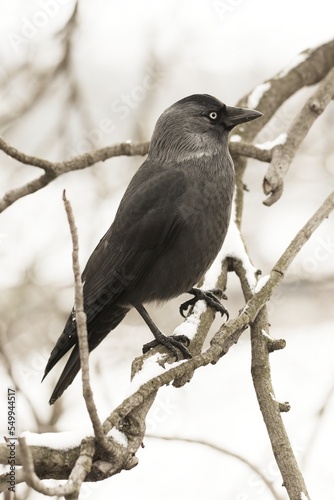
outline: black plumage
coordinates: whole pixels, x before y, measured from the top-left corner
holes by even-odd
[[[146,303],[166,301],[188,291],[197,283],[213,261],[222,246],[229,224],[234,186],[234,168],[228,149],[228,133],[237,124],[257,118],[262,113],[247,109],[228,107],[212,96],[204,95],[192,95],[174,104],[163,113],[156,124],[147,158],[132,179],[122,199],[113,223],[90,257],[83,273],[84,306],[87,317],[88,339],[90,352],[122,321],[131,307],[136,307],[146,320],[142,305]],[[73,380],[80,368],[75,319],[72,310],[63,332],[52,351],[46,367],[44,377],[67,351],[74,347],[50,399],[50,405],[58,398]],[[147,321],[153,333],[155,328]]]

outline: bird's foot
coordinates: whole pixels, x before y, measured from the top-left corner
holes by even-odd
[[[137,304],[135,307],[146,323],[149,327],[155,338],[156,339],[148,343],[143,346],[143,352],[144,354],[151,349],[160,345],[162,345],[169,349],[176,358],[179,361],[179,356],[178,349],[182,354],[184,358],[192,358],[191,354],[187,348],[186,345],[188,346],[190,341],[186,336],[182,335],[170,336],[168,337],[163,334],[155,324],[150,316],[142,304]]]
[[[186,346],[188,346],[190,341],[185,335],[166,336],[161,333],[158,336],[155,332],[156,339],[144,345],[142,350],[144,354],[148,352],[151,349],[160,345],[162,345],[169,349],[176,358],[179,361],[179,356],[178,349],[182,354],[184,358],[191,358],[192,356]]]
[[[195,295],[193,298],[181,304],[179,309],[182,316],[186,317],[184,313],[190,307],[194,306],[198,300],[204,300],[208,306],[212,307],[216,312],[220,312],[222,316],[226,315],[227,321],[229,318],[229,314],[227,310],[220,301],[220,299],[226,299],[227,297],[220,288],[216,288],[208,291],[193,287],[188,293]]]

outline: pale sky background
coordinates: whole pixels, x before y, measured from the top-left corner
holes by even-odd
[[[179,1],[81,1],[71,69],[72,77],[79,82],[82,98],[79,110],[66,110],[67,80],[61,77],[50,82],[48,91],[31,111],[0,130],[2,136],[21,151],[57,161],[87,150],[126,140],[149,139],[159,114],[174,101],[192,93],[209,93],[231,105],[257,85],[278,72],[304,50],[333,38],[333,4],[328,0],[267,2],[263,0]],[[48,417],[48,396],[60,368],[41,385],[40,381],[46,359],[63,326],[73,300],[70,241],[61,198],[64,187],[72,203],[79,231],[82,266],[110,224],[124,189],[143,158],[117,158],[88,170],[67,174],[44,189],[17,202],[0,216],[0,247],[1,327],[5,330],[8,317],[13,323],[8,344],[22,386],[42,416]],[[287,348],[270,356],[277,398],[291,402],[292,410],[283,417],[305,475],[311,498],[333,500],[333,397],[319,421],[318,412],[333,384],[333,315],[334,235],[332,215],[319,229],[296,260],[285,284],[269,304],[272,336],[287,338]],[[285,497],[251,382],[249,337],[247,333],[221,362],[197,372],[191,383],[179,390],[169,387],[162,390],[149,416],[148,433],[202,439],[244,455],[261,469]],[[80,500],[111,498],[242,500],[270,500],[272,496],[251,470],[232,458],[200,446],[147,438],[136,468],[98,484],[85,485]],[[262,179],[267,166],[251,161],[245,179],[250,190],[245,197],[243,233],[255,266],[267,273],[292,239],[333,188],[334,164],[333,133],[333,103],[313,127],[292,166],[282,199],[271,208],[263,207]],[[50,37],[64,26],[74,6],[71,0],[20,1],[0,0],[0,118],[21,106],[37,85],[32,68],[49,68],[59,56],[59,43]],[[92,356],[94,390],[101,418],[121,401],[128,388],[130,363],[150,336],[145,325],[133,313]],[[87,424],[78,378],[63,397],[66,410],[57,424],[56,431],[71,430]],[[0,154],[0,185],[3,192],[36,177],[39,170],[22,165]],[[308,89],[292,100],[264,132],[263,140],[273,139],[287,127],[293,114],[313,89]],[[165,333],[171,334],[180,321],[177,311],[179,300],[151,312]],[[234,315],[244,305],[235,279],[229,278],[227,307]],[[19,430],[34,430],[34,423],[23,396],[19,398]],[[34,310],[45,311],[54,302],[61,314],[36,320]],[[27,79],[13,78],[13,69],[28,64]],[[9,383],[1,367],[1,398]],[[322,260],[316,259],[318,247],[327,249]],[[43,497],[34,492],[29,498],[38,499]],[[317,437],[309,448],[315,428]],[[20,287],[26,280],[31,288]],[[1,416],[1,430],[6,421]]]

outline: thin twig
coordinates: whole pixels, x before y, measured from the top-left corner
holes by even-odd
[[[246,458],[239,454],[231,451],[225,448],[221,447],[209,442],[199,439],[194,439],[179,437],[172,437],[165,436],[146,434],[146,438],[150,438],[166,440],[171,441],[178,441],[182,442],[202,445],[224,454],[232,457],[238,460],[244,464],[248,467],[260,477],[270,491],[272,495],[275,500],[282,500],[282,497],[277,493],[273,484],[262,472],[261,469],[256,466]]]
[[[69,160],[60,162],[53,162],[25,154],[8,144],[4,139],[0,138],[0,150],[4,151],[7,155],[25,164],[37,167],[43,169],[45,173],[41,176],[20,187],[12,189],[6,193],[0,201],[0,213],[19,199],[35,192],[44,187],[59,176],[67,172],[84,169],[100,162],[116,156],[126,156],[143,155],[147,153],[148,149],[148,143],[130,143],[126,142],[103,148],[90,153],[86,153]]]
[[[51,173],[56,176],[66,173],[70,171],[84,169],[98,162],[103,161],[116,156],[126,156],[143,155],[147,153],[149,144],[148,142],[139,143],[133,142],[128,142],[120,143],[102,148],[90,153],[86,153],[75,157],[65,161],[55,162],[25,154],[9,144],[2,138],[0,136],[0,149],[7,155],[21,163],[43,169],[47,173]]]
[[[95,447],[94,438],[85,438],[81,443],[79,456],[72,470],[67,483],[74,485],[73,491],[65,495],[66,500],[74,500],[79,498],[80,489],[82,484],[86,478],[92,467],[93,460],[93,456],[95,451]]]
[[[272,149],[263,149],[253,144],[243,141],[236,142],[232,140],[229,143],[229,149],[231,154],[235,156],[239,155],[250,158],[256,159],[263,162],[270,162],[272,157]]]
[[[63,199],[71,234],[73,248],[72,255],[72,262],[75,285],[75,315],[81,367],[83,394],[85,402],[93,427],[96,438],[101,445],[107,449],[109,448],[109,443],[103,431],[94,400],[93,392],[90,384],[89,361],[89,350],[86,317],[84,309],[83,287],[79,262],[79,246],[77,230],[71,205],[69,201],[66,197],[66,193],[64,189],[63,194]]]
[[[25,474],[25,480],[28,486],[41,493],[48,496],[58,496],[67,494],[73,491],[73,485],[68,483],[68,482],[64,485],[54,487],[50,487],[44,484],[38,477],[35,472],[34,467],[33,459],[29,448],[26,442],[24,437],[19,437],[18,439],[24,472]]]
[[[18,439],[26,484],[35,490],[47,496],[63,496],[71,498],[77,498],[81,485],[90,469],[95,448],[93,439],[87,439],[82,441],[79,455],[72,470],[67,482],[63,485],[60,485],[53,487],[46,486],[39,478],[36,474],[34,468],[34,464],[31,452],[26,442],[24,437],[19,437]]]

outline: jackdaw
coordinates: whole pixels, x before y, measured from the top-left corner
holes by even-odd
[[[82,275],[85,311],[87,316],[88,341],[90,352],[122,321],[131,308],[136,308],[152,332],[156,340],[144,346],[144,352],[158,343],[165,345],[177,356],[178,349],[185,358],[190,356],[183,338],[163,335],[148,314],[143,304],[152,302],[161,303],[187,292],[196,296],[185,305],[203,298],[218,311],[227,312],[215,296],[193,287],[210,266],[221,248],[229,225],[234,187],[234,167],[228,148],[228,133],[237,125],[257,118],[263,114],[254,110],[227,106],[214,97],[204,94],[195,94],[180,100],[165,110],[156,123],[147,158],[132,179],[121,201],[113,223],[95,249],[88,261]],[[70,356],[50,398],[50,404],[54,403],[72,382],[80,368],[80,361],[74,308],[48,360],[43,379],[60,359],[73,347]]]

